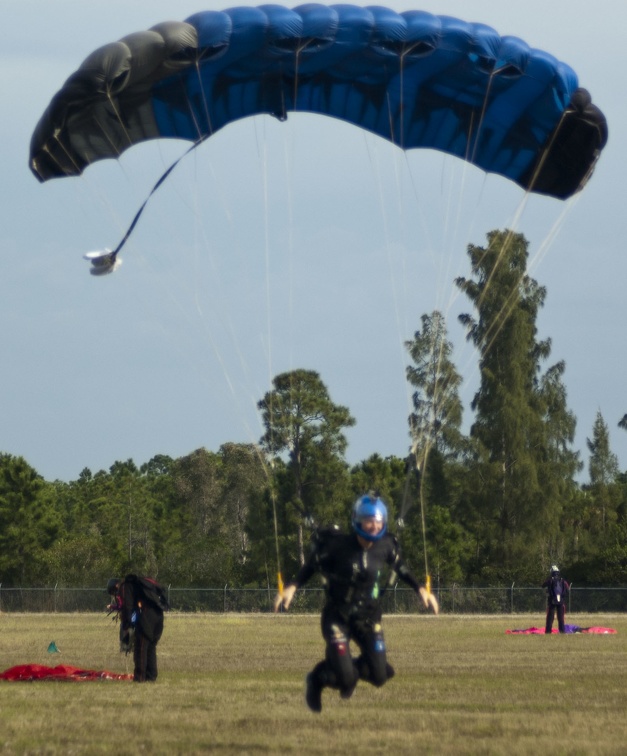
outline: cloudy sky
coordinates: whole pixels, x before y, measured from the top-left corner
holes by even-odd
[[[520,188],[439,153],[401,151],[342,122],[310,116],[291,116],[285,124],[264,116],[228,126],[183,161],[152,199],[122,255],[124,264],[113,276],[90,277],[83,253],[116,245],[158,177],[187,147],[183,142],[151,142],[89,168],[82,177],[39,184],[28,169],[29,137],[50,99],[92,49],[165,20],[183,20],[193,12],[230,6],[189,0],[2,0],[0,7],[0,147],[2,162],[0,313],[1,333],[0,451],[23,456],[45,479],[75,480],[83,468],[108,469],[114,461],[132,458],[139,466],[158,453],[179,457],[201,446],[214,451],[228,441],[257,442],[262,432],[256,406],[278,372],[298,368],[318,370],[334,401],[349,407],[358,424],[348,433],[350,463],[374,453],[404,455],[408,449],[407,417],[411,409],[403,344],[420,325],[420,316],[437,308],[445,312],[456,365],[464,377],[462,399],[468,407],[477,384],[476,358],[456,317],[470,308],[451,283],[456,275],[469,275],[466,244],[483,244],[488,230],[513,226],[530,241],[530,274],[549,291],[539,322],[540,337],[553,339],[550,363],[565,360],[569,406],[578,419],[576,446],[587,464],[586,440],[599,410],[608,424],[621,469],[627,468],[627,434],[616,426],[627,409],[624,176],[627,165],[624,83],[627,78],[624,34],[627,12],[610,3],[601,16],[587,0],[528,0],[524,3],[453,0],[389,1],[395,11],[415,8],[491,25],[500,33],[518,36],[569,64],[608,118],[611,139],[587,188],[571,202],[534,197],[525,202]]]

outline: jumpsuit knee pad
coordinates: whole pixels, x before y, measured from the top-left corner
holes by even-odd
[[[368,661],[369,673],[369,680],[375,687],[381,687],[395,672],[386,660],[386,648],[384,638],[379,626],[376,626],[373,638],[373,650]],[[391,669],[392,675],[388,674]]]
[[[349,642],[348,638],[341,632],[337,632],[327,643],[327,667],[330,687],[334,687],[344,691],[348,691],[354,688],[358,678],[357,671],[350,653]]]

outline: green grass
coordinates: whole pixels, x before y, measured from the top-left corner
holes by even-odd
[[[546,751],[556,754],[623,754],[627,748],[627,617],[623,615],[572,615],[567,619],[574,624],[614,626],[617,636],[509,636],[505,629],[541,623],[541,616],[471,617],[448,616],[386,617],[384,623],[390,661],[398,674],[380,690],[361,683],[350,701],[341,700],[335,691],[324,691],[322,715],[312,714],[303,703],[304,675],[323,654],[318,617],[289,615],[174,615],[167,616],[164,636],[159,647],[159,680],[155,685],[113,681],[83,682],[0,683],[0,752],[60,754],[106,753],[125,754],[243,753],[346,754],[531,754]],[[117,626],[103,615],[1,614],[0,619],[0,671],[20,663],[63,664],[122,672],[131,671],[131,659],[117,652]],[[62,654],[47,654],[48,644],[54,640]]]

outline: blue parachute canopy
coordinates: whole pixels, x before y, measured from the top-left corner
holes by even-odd
[[[142,140],[166,137],[200,142],[234,120],[265,113],[284,120],[290,112],[308,112],[338,118],[373,132],[404,149],[429,148],[444,151],[518,183],[527,190],[565,199],[584,186],[607,139],[607,123],[586,90],[578,88],[577,76],[569,66],[511,36],[502,37],[488,26],[418,11],[398,13],[382,7],[306,4],[293,9],[272,5],[196,13],[184,22],[167,22],[100,48],[90,55],[54,97],[32,135],[29,166],[40,180],[80,174],[89,163],[115,156]]]

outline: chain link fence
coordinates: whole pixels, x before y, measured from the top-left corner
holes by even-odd
[[[481,587],[455,585],[435,591],[442,612],[449,614],[491,614],[544,612],[546,601],[544,589],[536,587],[513,586]],[[103,612],[110,599],[104,588],[72,588],[56,586],[45,588],[5,588],[0,583],[0,612]],[[271,611],[276,588],[242,588],[226,585],[221,588],[185,588],[167,587],[169,599],[173,612],[236,612],[259,613]],[[627,587],[572,587],[567,597],[568,612],[593,613],[613,613],[627,611]],[[411,589],[402,586],[386,592],[382,598],[384,614],[416,614],[421,608],[419,600]],[[309,588],[298,591],[290,609],[292,613],[318,613],[324,602],[324,591],[320,588]]]

